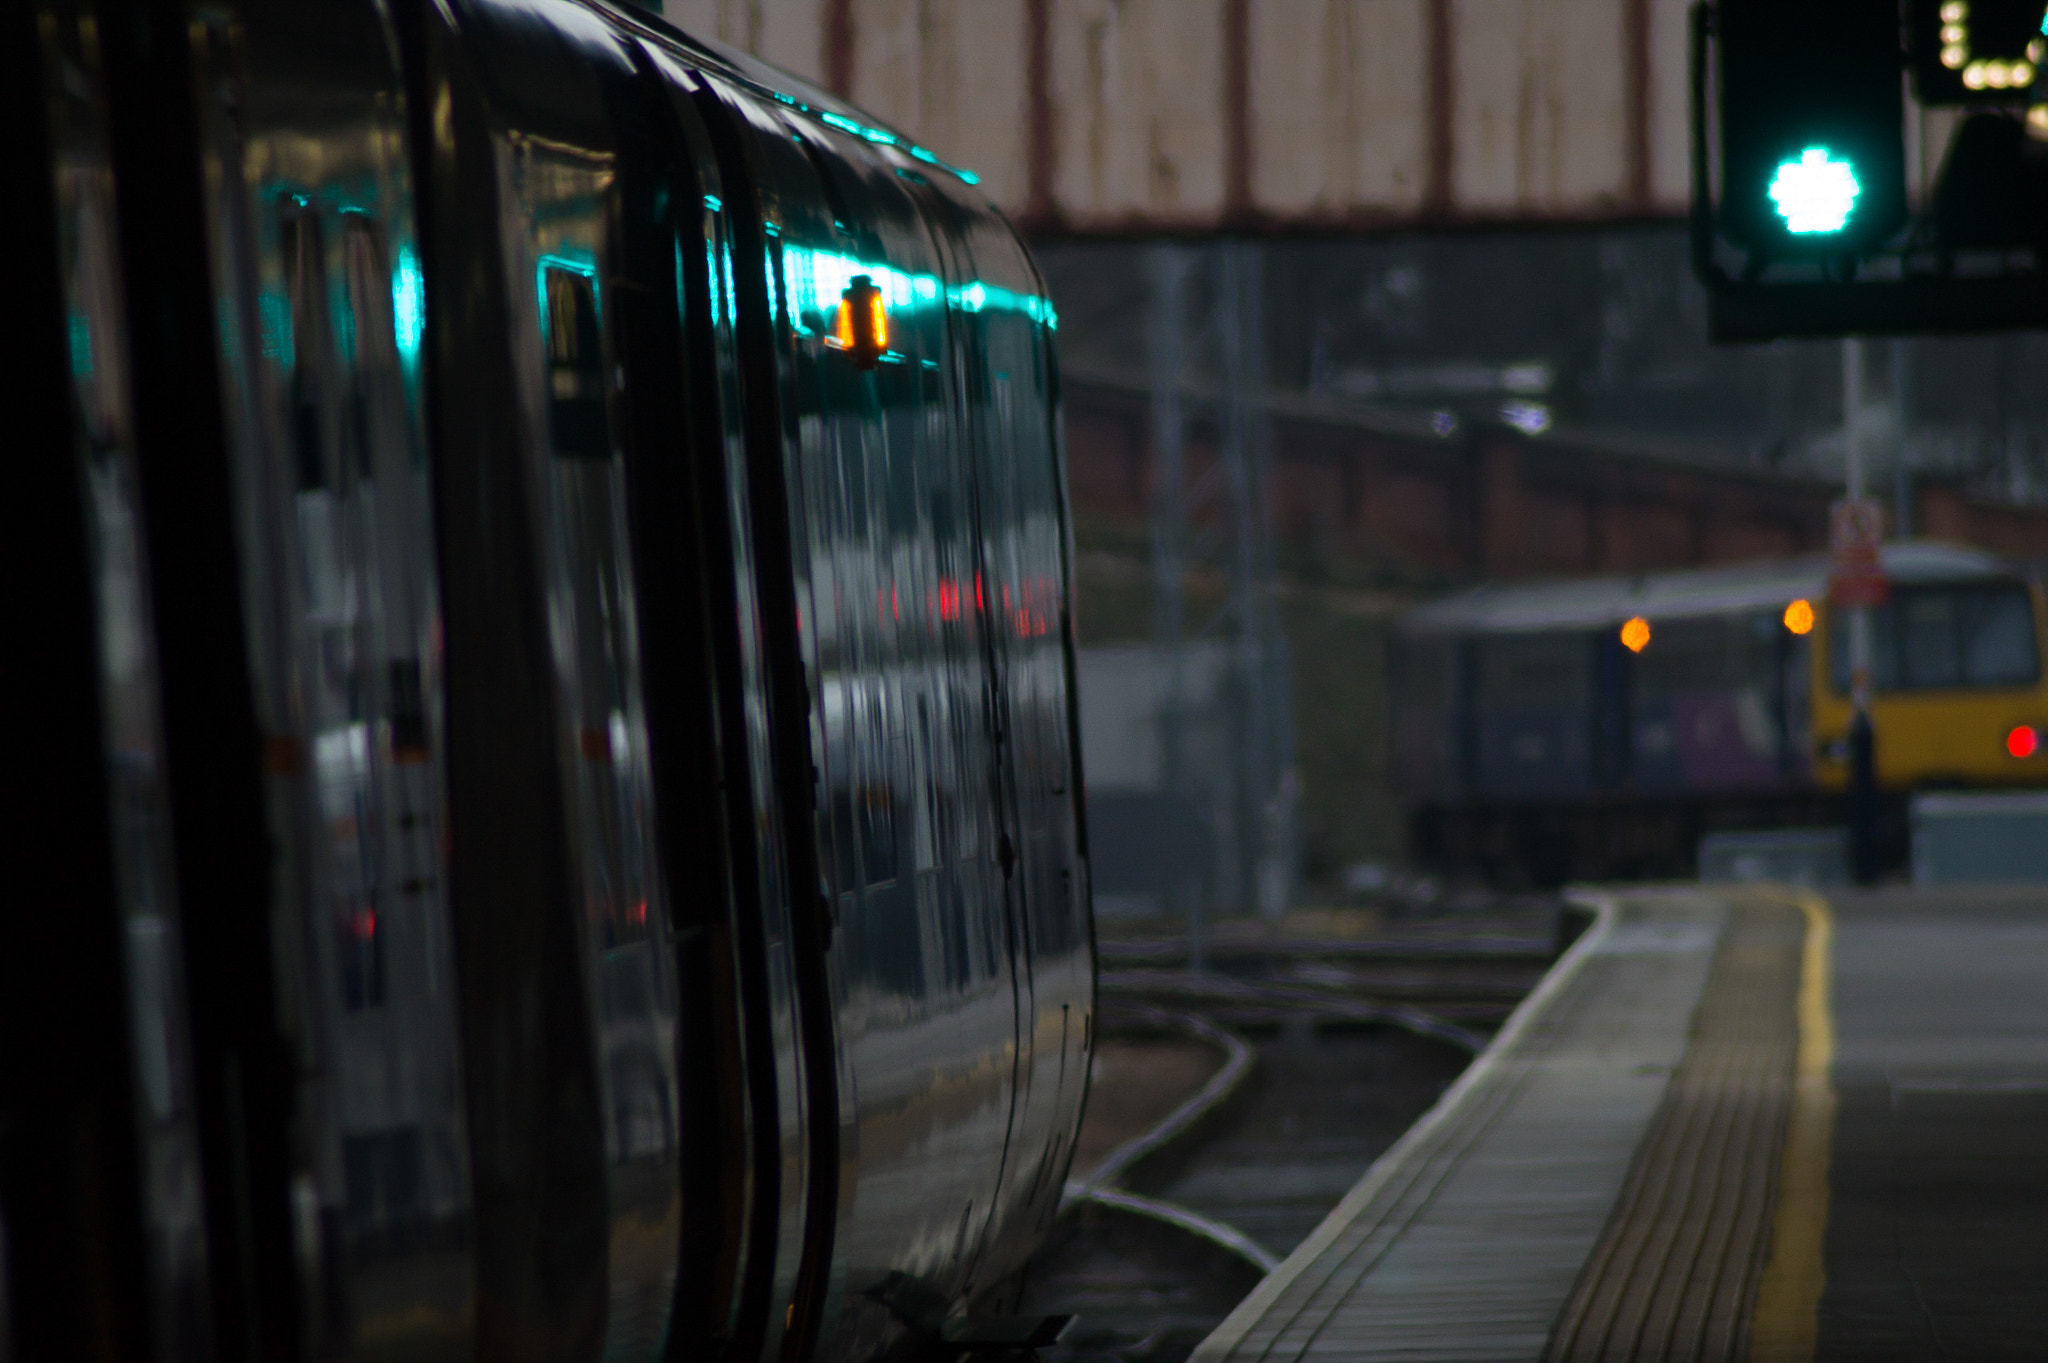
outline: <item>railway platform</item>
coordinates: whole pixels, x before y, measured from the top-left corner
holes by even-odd
[[[1649,890],[1588,899],[1594,920],[1458,1082],[1193,1354],[1198,1363],[1364,1363],[1368,1360],[1982,1360],[2048,1357],[2048,952],[2048,890],[1968,888],[1819,893],[1763,888]]]

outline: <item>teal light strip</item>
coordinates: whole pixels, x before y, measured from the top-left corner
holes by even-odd
[[[867,275],[882,293],[885,305],[892,310],[910,310],[935,305],[942,297],[947,305],[969,313],[996,311],[1018,313],[1053,330],[1057,327],[1056,313],[1050,300],[975,281],[953,288],[934,275],[901,271],[886,264],[870,262],[834,252],[785,246],[783,254],[785,294],[790,301],[792,327],[801,334],[812,334],[803,313],[814,313],[825,319],[828,330],[844,292],[856,275]]]
[[[729,77],[753,91],[838,129],[872,142],[898,148],[919,160],[947,171],[969,186],[979,186],[982,177],[971,170],[946,162],[927,149],[885,129],[863,124],[838,112],[814,107],[783,92],[731,72]]]

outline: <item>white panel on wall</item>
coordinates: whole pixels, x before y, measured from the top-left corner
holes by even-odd
[[[1252,196],[1260,211],[1278,216],[1338,219],[1410,214],[1419,207],[1427,178],[1425,0],[1262,0],[1251,7]]]
[[[1018,214],[1026,210],[1029,193],[1027,170],[1031,97],[1028,76],[1026,13],[1023,4],[1000,4],[985,0],[943,0],[955,11],[950,28],[959,95],[952,118],[917,127],[918,135],[930,138],[949,158],[978,172],[991,200]]]
[[[820,85],[824,79],[823,42],[823,0],[752,0],[759,13],[759,45],[751,49],[761,58]]]
[[[1224,185],[1222,107],[1221,0],[1063,0],[1052,5],[1052,88],[1057,156],[1055,195],[1059,208],[1076,222],[1118,223],[1149,219],[1165,224],[1190,224],[1214,219],[1222,210]]]
[[[1684,213],[1690,201],[1689,58],[1688,52],[1690,0],[1648,0],[1650,26],[1648,124],[1650,156],[1650,209],[1664,213]]]
[[[1622,207],[1626,166],[1626,52],[1623,20],[1617,0],[1455,0],[1454,194],[1458,211],[1485,216],[1574,216]]]
[[[991,198],[1007,205],[1021,203],[1028,191],[1025,176],[1028,106],[1023,5],[983,0],[859,0],[854,7],[855,25],[853,99],[882,119],[904,129],[949,162],[975,170]]]
[[[663,0],[663,12],[666,19],[685,31],[701,38],[714,39],[744,51],[757,52],[760,41],[762,0]]]

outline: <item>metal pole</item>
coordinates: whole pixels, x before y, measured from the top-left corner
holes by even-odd
[[[1158,684],[1156,720],[1160,754],[1159,806],[1166,843],[1155,848],[1158,886],[1165,912],[1178,908],[1187,873],[1182,842],[1187,779],[1183,747],[1185,703],[1185,583],[1189,536],[1184,444],[1185,422],[1182,394],[1185,369],[1187,253],[1176,245],[1158,244],[1147,250],[1147,264],[1151,287],[1149,348],[1152,372],[1151,414],[1153,455],[1152,524],[1154,675]],[[1190,969],[1199,974],[1203,968],[1203,895],[1199,889],[1188,905]]]
[[[1871,617],[1868,605],[1854,605],[1849,614],[1852,718],[1849,733],[1849,827],[1853,875],[1858,884],[1869,884],[1875,879],[1875,843],[1876,801],[1874,761],[1874,730],[1871,718]],[[1857,419],[1862,407],[1863,352],[1861,340],[1853,337],[1843,341],[1843,390],[1846,492],[1852,503],[1867,495]]]
[[[1257,533],[1259,519],[1250,458],[1252,396],[1249,390],[1246,301],[1252,283],[1247,277],[1246,245],[1231,243],[1220,247],[1218,339],[1223,371],[1224,435],[1222,452],[1231,513],[1232,544],[1232,613],[1235,625],[1235,670],[1243,695],[1235,717],[1237,736],[1235,820],[1238,852],[1235,896],[1241,912],[1258,906],[1260,873],[1264,862],[1263,815],[1269,793],[1264,652],[1265,599]]]
[[[1910,341],[1896,337],[1890,344],[1890,357],[1894,436],[1892,468],[1894,487],[1894,537],[1903,539],[1913,534],[1913,484],[1908,462],[1908,429],[1910,414],[1908,391],[1910,372]]]
[[[1261,915],[1277,917],[1293,906],[1298,883],[1300,853],[1298,831],[1299,778],[1293,722],[1291,654],[1279,609],[1278,574],[1273,523],[1274,491],[1271,476],[1272,432],[1264,398],[1269,339],[1264,308],[1264,248],[1247,244],[1244,271],[1245,380],[1248,391],[1248,478],[1256,508],[1252,521],[1262,613],[1262,707],[1267,757],[1265,799],[1261,821],[1263,852],[1258,907]]]

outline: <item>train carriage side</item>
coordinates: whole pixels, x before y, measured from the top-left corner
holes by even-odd
[[[39,0],[32,86],[81,92],[37,143],[62,288],[41,317],[73,374],[46,481],[89,489],[49,533],[93,622],[50,681],[99,695],[106,773],[73,793],[116,812],[92,853],[117,871],[60,975],[126,1018],[136,1055],[89,1094],[40,1070],[47,1142],[90,1100],[150,1114],[107,1169],[136,1185],[108,1232],[157,1304],[155,1349],[372,1358],[469,1349],[496,1357],[862,1357],[971,1311],[991,1311],[1058,1206],[1086,1080],[1094,1005],[1050,303],[1022,244],[956,172],[840,104],[631,12],[579,1],[211,6],[151,50],[143,4]],[[8,1266],[16,1341],[53,1354],[82,1328],[90,1265]],[[85,1214],[85,1193],[60,1182],[31,1198],[16,1136],[0,1152],[0,1233]],[[9,619],[36,617],[26,578],[9,579]],[[24,993],[5,1016],[17,1042],[43,995]]]
[[[1064,509],[1054,452],[1048,302],[1016,238],[937,170],[838,109],[823,119],[730,79],[707,83],[757,188],[757,223],[778,334],[772,349],[803,664],[822,701],[810,714],[821,792],[816,816],[838,922],[832,961],[846,1180],[829,1270],[836,1297],[820,1306],[830,1348],[850,1350],[916,1316],[918,1303],[972,1297],[1004,1276],[1057,1203],[1071,1151],[1092,1012],[1092,970],[1068,716]],[[874,290],[887,320],[887,343],[864,369],[837,330],[864,290]]]
[[[1804,571],[1769,568],[1477,589],[1412,612],[1398,635],[1394,744],[1419,855],[1517,880],[1673,872],[1687,860],[1698,829],[1724,817],[1773,819],[1772,802],[1806,783],[1805,646],[1780,623],[1783,602],[1809,589]],[[1640,616],[1649,629],[1633,651],[1625,644],[1622,626]]]

